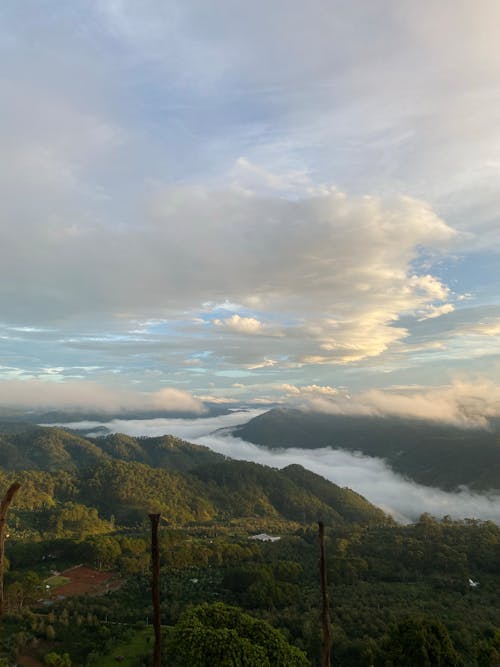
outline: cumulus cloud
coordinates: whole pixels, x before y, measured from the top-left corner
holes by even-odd
[[[412,387],[365,391],[352,395],[342,392],[330,397],[318,392],[307,397],[307,392],[299,391],[300,402],[295,402],[299,407],[332,414],[391,416],[440,421],[464,428],[489,428],[489,419],[500,416],[500,386],[490,381],[456,381],[449,386],[428,388]]]
[[[263,323],[254,317],[242,317],[238,314],[234,314],[230,317],[223,320],[219,319],[214,319],[214,325],[220,328],[226,329],[232,332],[253,335],[259,334],[263,332]]]
[[[337,191],[296,201],[250,196],[235,192],[214,192],[187,187],[158,191],[147,218],[127,228],[110,228],[99,223],[76,234],[47,234],[43,219],[30,224],[34,235],[29,262],[20,264],[18,249],[24,227],[4,229],[3,246],[6,259],[0,266],[0,304],[6,317],[17,319],[21,311],[42,322],[64,317],[68,322],[77,317],[115,319],[115,323],[144,318],[178,318],[189,309],[194,313],[215,297],[248,307],[256,314],[233,314],[215,319],[214,328],[249,336],[267,333],[280,339],[268,342],[268,352],[260,359],[247,361],[254,366],[266,357],[276,359],[283,342],[288,361],[307,363],[347,363],[378,355],[405,337],[405,328],[395,326],[401,314],[413,313],[438,304],[448,296],[448,289],[434,276],[415,274],[414,265],[422,246],[437,251],[452,242],[456,234],[425,203],[407,198],[389,199],[349,197]],[[288,321],[279,331],[265,326],[261,320],[270,314]],[[16,281],[16,300],[6,287]]]
[[[158,410],[202,414],[207,411],[201,400],[182,390],[171,388],[164,388],[154,392],[136,392],[128,390],[108,387],[94,382],[49,382],[35,379],[27,380],[16,380],[0,381],[0,405],[5,408],[42,409],[69,409],[77,411],[95,410],[101,412],[114,412],[126,410]]]

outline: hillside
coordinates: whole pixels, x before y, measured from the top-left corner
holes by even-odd
[[[77,520],[84,525],[83,533],[105,532],[108,521],[115,521],[120,525],[133,525],[141,522],[149,511],[160,511],[172,524],[249,519],[261,521],[312,523],[320,518],[339,524],[355,523],[368,524],[389,521],[383,512],[349,489],[342,488],[298,466],[278,470],[261,465],[228,459],[205,448],[168,436],[153,438],[134,438],[119,434],[90,440],[57,428],[28,427],[25,431],[0,434],[0,487],[5,487],[14,477],[22,482],[17,505],[18,510],[30,510],[23,523],[39,534],[57,536],[70,533]]]
[[[252,443],[275,449],[293,447],[311,449],[325,447],[361,452],[370,456],[384,458],[394,470],[422,484],[453,490],[462,485],[478,490],[500,489],[500,438],[498,424],[494,424],[491,431],[483,430],[463,429],[436,422],[400,418],[334,415],[289,409],[274,409],[254,418],[244,425],[233,430],[234,435]]]
[[[203,463],[222,460],[223,457],[204,447],[196,446],[169,435],[152,438],[135,438],[122,434],[117,434],[96,438],[86,438],[62,428],[25,425],[17,424],[4,426],[0,431],[0,457],[1,467],[7,470],[32,470],[55,471],[65,470],[71,472],[94,465],[108,458],[144,463],[156,467],[170,467],[179,471],[186,471],[195,466]]]

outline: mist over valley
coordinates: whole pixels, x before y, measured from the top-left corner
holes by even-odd
[[[446,490],[449,474],[443,482],[443,489],[436,485],[424,485],[396,472],[385,458],[366,453],[371,441],[392,451],[396,440],[399,452],[409,439],[413,453],[421,451],[420,462],[426,459],[425,441],[415,442],[414,437],[433,436],[453,433],[460,446],[479,436],[479,444],[472,442],[473,447],[481,447],[481,437],[485,438],[488,447],[494,435],[486,431],[471,431],[425,422],[407,422],[395,419],[376,424],[392,434],[392,441],[381,440],[381,433],[377,433],[372,422],[367,423],[363,418],[349,417],[347,424],[351,441],[346,441],[346,422],[341,418],[342,430],[337,423],[338,418],[302,411],[270,411],[250,409],[243,411],[235,410],[226,415],[188,419],[117,419],[106,422],[79,421],[61,424],[91,436],[105,433],[123,433],[135,437],[154,437],[169,434],[209,448],[227,457],[260,463],[277,468],[283,468],[291,464],[298,464],[342,486],[351,488],[402,522],[414,521],[425,512],[440,518],[447,515],[456,519],[473,517],[500,523],[500,475],[497,467],[485,466],[498,485],[473,491],[463,484],[454,490]],[[236,435],[256,430],[262,420],[271,428],[260,446]],[[453,468],[461,470],[462,466],[456,455],[457,443],[444,441],[449,455],[445,470],[453,476]],[[334,446],[335,423],[342,438]],[[278,423],[285,423],[290,430],[279,431]],[[498,458],[500,450],[496,442],[494,451]],[[325,446],[325,437],[332,441],[331,446]],[[475,450],[474,461],[482,461]],[[297,420],[302,421],[302,429],[297,429]],[[296,446],[301,442],[305,443],[303,447]],[[318,431],[323,434],[318,440]],[[474,478],[469,478],[473,487]],[[365,442],[365,454],[362,446]]]

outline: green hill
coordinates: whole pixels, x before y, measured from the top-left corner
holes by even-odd
[[[422,484],[453,490],[464,484],[474,490],[500,489],[500,438],[498,424],[493,424],[492,430],[464,429],[432,421],[386,417],[333,415],[289,409],[274,409],[256,417],[233,431],[234,435],[253,443],[271,448],[285,448],[294,447],[310,449],[326,447],[362,452],[366,455],[385,459],[394,470]]]
[[[134,438],[120,434],[92,439],[84,438],[58,428],[28,428],[24,431],[0,434],[0,487],[5,487],[14,477],[23,483],[17,502],[17,511],[30,510],[22,523],[41,534],[55,536],[59,525],[69,522],[75,513],[87,516],[86,527],[94,516],[97,533],[103,531],[103,525],[97,522],[114,520],[121,525],[132,525],[142,521],[148,512],[160,512],[173,524],[255,519],[263,521],[310,523],[320,518],[337,524],[358,523],[364,524],[383,523],[389,521],[382,511],[351,490],[342,488],[298,466],[293,466],[280,470],[253,463],[228,459],[207,449],[170,436],[154,438]],[[90,509],[97,509],[99,514],[92,515]]]

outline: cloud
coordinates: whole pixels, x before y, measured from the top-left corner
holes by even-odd
[[[455,309],[454,304],[447,303],[440,306],[429,305],[424,314],[418,321],[422,321],[426,319],[432,319],[453,312]]]
[[[437,328],[455,305],[458,275],[461,290],[476,293],[498,283],[498,268],[484,278],[484,255],[500,247],[498,212],[500,82],[497,3],[483,0],[480,11],[464,2],[447,0],[435,7],[388,2],[381,8],[314,0],[306,10],[298,0],[270,5],[259,0],[237,9],[217,0],[211,13],[200,1],[159,3],[155,0],[87,3],[77,0],[66,7],[33,7],[28,13],[13,2],[2,13],[0,70],[4,95],[1,129],[0,311],[8,326],[57,327],[59,345],[46,346],[47,334],[30,336],[34,353],[28,357],[21,338],[0,336],[9,346],[8,365],[33,370],[33,366],[58,367],[60,363],[94,365],[94,353],[103,367],[122,356],[121,365],[140,375],[139,365],[175,370],[198,347],[213,349],[212,369],[245,368],[262,375],[296,367],[327,365],[365,367],[399,354],[398,364],[410,356],[411,318],[424,318]],[[479,248],[481,272],[438,266],[439,254],[449,261],[450,244],[467,256]],[[492,340],[478,345],[473,331],[471,341],[448,352],[454,361],[492,353],[494,333],[483,330]],[[147,330],[126,342],[116,338],[150,320],[170,321],[168,334]],[[236,309],[214,315],[221,324],[206,324],[204,304],[228,301]],[[187,327],[197,321],[198,334]],[[490,287],[490,302],[498,299]]]
[[[255,335],[263,332],[263,326],[262,322],[255,318],[251,317],[242,317],[237,314],[233,314],[231,317],[223,320],[219,319],[214,319],[214,325],[220,328],[223,328],[235,333],[241,333],[249,335]]]
[[[500,495],[493,493],[487,494],[473,493],[466,489],[456,492],[445,492],[440,489],[416,484],[395,473],[380,459],[327,448],[313,450],[291,449],[276,451],[268,450],[227,435],[210,434],[197,439],[196,443],[205,445],[223,454],[234,458],[252,461],[279,468],[296,463],[326,478],[342,487],[348,487],[363,495],[371,502],[380,507],[399,521],[408,522],[415,521],[422,513],[427,512],[439,518],[448,515],[456,519],[471,517],[494,521],[500,524]]]
[[[434,6],[390,2],[361,8],[356,4],[314,0],[306,10],[298,0],[270,5],[259,0],[235,11],[219,0],[212,16],[198,0],[189,3],[171,2],[167,9],[157,2],[100,2],[95,22],[106,30],[136,67],[143,65],[156,83],[155,98],[169,111],[178,135],[188,125],[181,159],[201,160],[207,172],[217,158],[235,162],[236,181],[254,192],[257,186],[267,191],[304,190],[304,181],[313,174],[317,185],[334,181],[359,192],[404,192],[431,200],[442,211],[449,213],[465,228],[479,232],[471,236],[468,244],[498,248],[498,150],[500,139],[497,121],[500,109],[499,48],[495,27],[500,21],[499,5],[491,0],[482,0],[479,11],[468,2],[445,0]],[[218,170],[217,182],[228,181]]]
[[[300,171],[296,170],[283,173],[276,173],[265,169],[258,165],[251,162],[246,157],[239,157],[236,161],[231,171],[233,187],[249,194],[253,194],[257,193],[261,194],[265,193],[273,195],[277,193],[291,193],[295,196],[307,193],[313,189],[313,185],[309,177],[305,171]]]
[[[275,360],[267,358],[266,358],[263,361],[256,363],[248,365],[247,368],[250,370],[256,370],[264,368],[268,368],[276,366],[279,363]]]
[[[319,393],[308,397],[306,392],[300,391],[300,403],[295,403],[305,409],[334,414],[391,416],[439,421],[451,424],[463,428],[489,428],[489,419],[500,416],[500,386],[490,381],[456,381],[450,386],[426,388],[398,388],[383,390],[369,390],[352,395],[342,392],[328,397]]]
[[[223,405],[228,404],[226,405],[233,404],[240,402],[235,399],[228,397],[219,396],[211,395],[201,395],[196,398],[206,403],[211,403]]]
[[[76,381],[52,382],[33,379],[17,380],[0,381],[0,404],[5,408],[22,408],[31,410],[68,409],[78,411],[95,410],[101,412],[114,412],[126,410],[159,410],[203,414],[206,410],[202,402],[187,392],[172,388],[164,388],[154,392],[136,392],[123,389],[106,387],[94,382]]]
[[[469,332],[473,334],[478,334],[482,336],[500,336],[500,319],[497,319],[479,323],[470,327]]]
[[[308,396],[313,395],[338,396],[339,390],[333,387],[327,386],[310,385],[298,387],[294,385],[284,384],[277,388],[289,396],[297,396],[304,395]]]
[[[452,242],[456,235],[425,203],[407,198],[388,199],[351,197],[336,191],[295,201],[244,195],[234,191],[216,192],[190,187],[159,189],[145,217],[124,228],[97,223],[66,234],[67,222],[53,223],[49,234],[43,216],[30,222],[30,262],[20,262],[19,249],[26,232],[22,224],[4,229],[3,248],[6,259],[0,266],[0,305],[5,318],[45,324],[64,319],[68,324],[82,318],[131,327],[131,321],[154,319],[175,321],[191,312],[191,319],[216,297],[251,309],[254,314],[234,313],[216,319],[214,328],[249,336],[268,333],[278,339],[266,342],[267,349],[259,359],[249,358],[246,365],[255,367],[267,358],[306,363],[348,363],[379,355],[405,337],[405,329],[395,326],[401,314],[418,312],[448,298],[448,288],[432,275],[414,272],[422,246],[437,252]],[[278,323],[274,328],[262,324],[271,314]],[[8,286],[16,282],[16,299]]]

